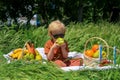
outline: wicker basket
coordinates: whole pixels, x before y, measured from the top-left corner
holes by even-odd
[[[86,42],[84,46],[84,55],[83,53],[84,57],[84,63],[86,66],[90,66],[93,67],[97,66],[100,60],[98,59],[100,58],[95,58],[87,56],[85,53],[86,49],[87,51],[88,43],[93,42],[95,41],[93,40],[101,41],[102,43],[102,47],[105,48],[105,49],[107,56],[106,58],[108,58],[109,52],[109,46],[105,40],[99,37],[91,37],[93,38],[89,38]],[[101,44],[101,43],[100,42],[100,44]]]

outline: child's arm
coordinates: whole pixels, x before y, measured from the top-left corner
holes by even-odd
[[[59,47],[58,44],[54,43],[54,44],[50,49],[47,55],[48,60],[52,60],[54,56],[54,52],[53,52],[55,48],[58,48]]]
[[[64,59],[65,58],[69,57],[68,56],[68,52],[66,46],[67,48],[67,44],[65,43],[61,45],[61,48]]]
[[[55,50],[53,49],[55,48],[51,47],[48,54],[47,53],[47,58],[48,60],[52,60],[54,56],[53,51]]]

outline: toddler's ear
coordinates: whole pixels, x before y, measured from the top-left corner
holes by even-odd
[[[48,33],[48,36],[51,36],[51,33]]]
[[[52,34],[50,33],[48,33],[48,36],[52,37]]]

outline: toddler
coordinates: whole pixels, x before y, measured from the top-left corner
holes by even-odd
[[[64,42],[64,43],[60,45],[60,44],[57,43],[57,39],[59,38],[63,38],[64,39],[65,33],[66,32],[65,25],[61,22],[58,20],[51,22],[48,27],[48,35],[49,35],[51,39],[46,42],[44,47],[44,51],[46,55],[48,60],[51,61],[52,61],[56,64],[61,67],[72,66],[80,66],[82,64],[80,60],[81,59],[73,59],[69,60],[68,57],[69,50],[67,41],[65,39]]]

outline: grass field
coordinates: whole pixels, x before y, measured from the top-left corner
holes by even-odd
[[[10,51],[20,47],[22,48],[24,45],[26,41],[31,40],[34,42],[36,48],[39,47],[44,47],[44,43],[49,39],[49,36],[47,34],[47,28],[44,27],[46,26],[37,27],[39,28],[34,28],[32,27],[28,30],[21,28],[18,31],[18,32],[15,30],[14,29],[15,26],[9,27],[6,26],[0,29],[0,80],[119,80],[120,78],[119,69],[101,70],[82,70],[75,71],[65,72],[61,70],[51,63],[47,62],[47,64],[42,64],[42,62],[37,62],[35,61],[31,62],[27,62],[20,60],[11,62],[10,64],[7,64],[7,62],[3,55],[9,53]],[[67,33],[66,31],[65,40],[69,41],[68,42],[70,51],[84,52],[84,46],[87,40],[92,37],[99,37],[105,40],[108,44],[111,47],[115,46],[116,46],[119,51],[120,47],[120,24],[112,24],[105,22],[101,22],[99,23],[94,24],[92,23],[71,23],[68,25],[66,25]],[[120,54],[118,50],[117,53],[117,63],[120,64]],[[111,58],[112,60],[113,51],[113,50],[114,49],[110,48],[110,52],[109,55]],[[88,47],[92,46],[90,45],[86,46]],[[99,39],[97,42],[100,43]],[[94,42],[91,41],[92,45]]]

